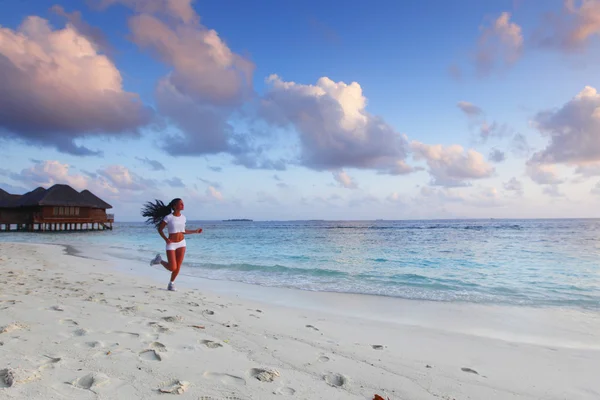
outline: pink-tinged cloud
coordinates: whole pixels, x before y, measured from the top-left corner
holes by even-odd
[[[517,24],[510,21],[511,14],[507,12],[503,12],[490,26],[482,27],[475,58],[477,71],[481,75],[486,75],[496,68],[510,66],[516,62],[522,54],[524,41],[521,27]]]
[[[541,46],[561,49],[567,52],[583,50],[590,42],[592,38],[600,35],[600,0],[564,0],[562,10],[558,13],[551,13],[545,16],[544,21],[535,33],[536,40]]]
[[[465,150],[461,145],[453,145],[445,147],[441,145],[429,145],[416,141],[412,141],[411,146],[415,160],[425,160],[429,168],[429,172],[432,178],[431,185],[444,186],[463,186],[468,185],[470,180],[487,178],[492,176],[496,170],[486,162],[482,154],[474,150]]]
[[[233,155],[235,163],[251,168],[285,169],[285,163],[267,160],[262,150],[245,134],[236,134],[229,121],[231,117],[253,94],[252,79],[255,67],[249,59],[233,52],[219,36],[217,32],[202,25],[189,0],[111,0],[103,2],[105,6],[118,2],[140,13],[128,19],[132,41],[141,48],[147,50],[171,69],[170,73],[159,80],[156,90],[156,103],[158,111],[168,125],[168,133],[163,134],[161,147],[171,155],[194,155],[227,153]]]
[[[326,77],[320,78],[314,86],[285,81],[276,75],[272,75],[266,80],[270,87],[261,102],[261,115],[272,124],[284,127],[292,127],[299,134],[301,146],[301,162],[304,166],[317,170],[334,170],[349,167],[376,170],[380,172],[396,175],[409,173],[414,170],[404,162],[408,151],[407,140],[382,119],[371,114],[366,109],[367,101],[358,83],[335,82]]]
[[[550,141],[547,147],[532,156],[532,161],[537,163],[582,165],[600,162],[600,96],[594,87],[586,86],[580,93],[560,108],[541,112],[536,115],[534,122],[536,127],[543,136],[548,137]]]
[[[80,11],[67,12],[61,5],[54,5],[51,9],[52,12],[66,19],[68,22],[78,33],[86,38],[97,46],[99,51],[105,54],[112,53],[113,50],[104,33],[100,28],[92,26],[83,20],[81,13]]]
[[[125,166],[117,165],[112,165],[97,171],[98,174],[103,177],[114,187],[122,190],[141,191],[153,188],[156,186],[156,182],[152,180],[144,178],[141,176],[134,173]]]
[[[335,171],[332,173],[335,181],[338,182],[339,185],[344,188],[351,189],[355,189],[359,187],[352,177],[349,176],[345,171],[341,170],[339,171]]]
[[[86,189],[90,180],[83,175],[73,174],[69,174],[70,165],[53,160],[49,160],[40,162],[29,168],[23,169],[20,175],[20,179],[31,185],[49,187],[55,184],[67,184],[80,191]]]
[[[540,164],[529,162],[526,171],[528,176],[535,182],[541,185],[556,185],[564,182],[564,180],[560,178],[556,169],[553,165],[544,164]]]
[[[210,198],[220,201],[223,201],[223,196],[221,192],[214,187],[213,186],[209,186],[206,191],[206,195]]]
[[[109,58],[98,53],[97,45],[80,33],[70,23],[63,29],[53,30],[45,19],[37,17],[28,17],[17,31],[0,27],[0,135],[17,138],[30,143],[52,146],[61,151],[79,155],[97,154],[91,150],[76,144],[75,139],[96,134],[120,134],[133,131],[149,122],[152,112],[142,104],[137,95],[123,90],[121,74]]]
[[[195,0],[95,0],[96,4],[101,8],[105,8],[115,4],[121,4],[140,13],[157,14],[174,18],[184,23],[191,23],[196,21],[199,19],[192,5]]]
[[[133,16],[129,21],[133,41],[143,49],[148,49],[166,64],[175,68],[167,78],[170,84],[180,93],[202,103],[225,106],[239,105],[252,94],[252,77],[255,66],[250,60],[232,52],[215,31],[198,24],[179,24],[172,27],[155,17],[147,14]]]

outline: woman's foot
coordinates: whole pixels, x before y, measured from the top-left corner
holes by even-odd
[[[168,286],[167,290],[172,291],[176,291],[176,290],[175,286],[173,282],[170,282],[168,285]]]
[[[155,258],[149,262],[151,266],[154,265],[160,264],[162,263],[162,259],[160,255],[161,254],[157,254]]]

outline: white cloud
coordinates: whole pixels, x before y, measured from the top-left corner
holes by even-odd
[[[593,194],[598,195],[600,195],[600,180],[591,190],[590,192]]]
[[[523,193],[523,186],[522,182],[518,180],[514,177],[513,177],[507,182],[503,183],[503,186],[505,190],[509,191],[513,191],[518,193],[521,194]]]
[[[276,75],[271,75],[267,80],[271,87],[261,102],[261,115],[273,124],[294,127],[300,136],[301,148],[301,161],[303,165],[318,170],[350,167],[376,170],[391,174],[406,174],[413,170],[405,162],[408,149],[406,139],[380,118],[372,115],[366,111],[367,101],[358,83],[335,82],[326,77],[320,78],[315,85],[307,85],[284,81]]]
[[[552,185],[559,184],[563,182],[556,171],[556,168],[552,165],[540,164],[532,163],[528,163],[527,168],[527,175],[535,182],[539,184],[546,185]]]
[[[337,182],[341,185],[339,186],[349,189],[355,189],[358,187],[356,183],[353,178],[350,177],[345,171],[341,170],[340,171],[336,171],[332,173],[335,180]]]
[[[489,154],[488,158],[491,162],[500,163],[506,160],[506,156],[504,152],[500,150],[496,149],[492,149]]]
[[[467,116],[472,117],[479,116],[483,114],[483,110],[479,107],[469,102],[464,101],[460,101],[457,105]]]
[[[485,161],[483,155],[473,150],[469,150],[465,151],[461,145],[453,145],[445,147],[441,145],[429,145],[416,141],[412,141],[411,146],[413,151],[413,155],[416,160],[426,160],[429,167],[429,172],[432,177],[432,184],[442,186],[463,186],[473,179],[479,179],[491,177],[494,173],[495,169]]]
[[[172,187],[185,187],[185,185],[181,179],[177,177],[172,177],[174,178],[167,179],[166,178],[165,183]]]
[[[503,12],[491,25],[483,28],[478,44],[476,55],[476,63],[477,69],[480,74],[487,74],[493,69],[500,66],[509,66],[516,62],[521,55],[523,50],[523,37],[521,27],[517,24],[510,21],[511,14],[507,12]]]
[[[526,136],[520,133],[516,133],[512,138],[510,146],[512,154],[516,157],[529,157],[533,150],[530,146],[527,140]]]
[[[148,107],[143,106],[137,95],[123,91],[121,73],[107,56],[99,54],[96,44],[78,32],[70,23],[63,29],[53,30],[47,20],[32,16],[25,19],[17,31],[0,27],[0,134],[18,138],[30,143],[52,146],[61,151],[79,155],[99,154],[75,143],[75,139],[97,134],[116,134],[133,131],[150,121],[151,114]]]
[[[159,171],[164,170],[166,169],[163,164],[158,161],[149,159],[148,157],[140,158],[142,157],[135,157],[136,159],[137,160],[145,164],[150,167],[153,171]]]
[[[589,163],[600,162],[600,96],[594,87],[586,86],[580,93],[559,109],[541,112],[536,115],[534,122],[538,130],[545,136],[550,138],[550,142],[546,148],[532,156],[532,161],[551,164],[560,163],[579,165]]]
[[[479,107],[469,102],[461,101],[457,105],[469,119],[469,124],[471,129],[475,128],[477,132],[478,140],[484,143],[491,138],[501,138],[510,134],[510,130],[506,124],[501,124],[494,121],[490,124],[486,119],[484,111]]]
[[[550,184],[552,185],[548,185],[543,188],[543,193],[549,196],[554,197],[565,197],[565,196],[560,190],[558,185],[556,184]]]
[[[594,163],[587,163],[578,165],[575,171],[576,174],[579,174],[585,177],[600,176],[600,162],[596,162]]]
[[[80,191],[87,188],[89,181],[84,175],[69,174],[70,166],[54,160],[49,160],[38,163],[31,167],[23,170],[20,175],[20,179],[36,186],[42,186],[47,188],[55,184],[67,184]]]

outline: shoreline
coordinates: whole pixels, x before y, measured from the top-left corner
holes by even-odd
[[[68,255],[73,250],[60,245],[12,243],[0,243],[0,269],[4,291],[0,292],[0,327],[14,327],[0,335],[0,371],[9,369],[21,380],[9,388],[0,381],[0,397],[53,399],[76,398],[159,398],[159,388],[170,388],[177,380],[191,382],[181,398],[218,400],[227,398],[250,399],[292,398],[301,399],[372,399],[375,394],[395,400],[488,398],[492,399],[590,399],[600,397],[600,385],[594,375],[600,360],[600,314],[584,311],[524,309],[517,307],[448,304],[372,296],[263,287],[235,282],[183,277],[177,293],[166,292],[167,273],[129,260],[87,258],[93,254]],[[273,381],[258,380],[259,370],[263,370]],[[278,376],[267,374],[276,368]]]

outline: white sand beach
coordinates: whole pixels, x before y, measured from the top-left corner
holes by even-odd
[[[375,394],[391,400],[542,399],[600,399],[600,314],[596,312],[549,308],[543,309],[413,301],[373,296],[307,292],[181,277],[178,292],[165,291],[168,273],[136,262],[87,258],[66,254],[64,246],[0,243],[0,399],[142,399],[171,398],[215,400],[226,399],[373,399]]]

